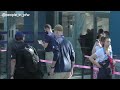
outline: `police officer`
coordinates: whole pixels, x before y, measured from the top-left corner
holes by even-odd
[[[10,76],[11,74],[11,79],[15,78],[15,77],[19,78],[18,74],[17,76],[13,75],[16,73],[15,72],[16,58],[16,51],[17,49],[25,44],[24,40],[25,40],[24,34],[22,32],[18,31],[15,35],[15,40],[14,44],[11,49],[11,72]]]

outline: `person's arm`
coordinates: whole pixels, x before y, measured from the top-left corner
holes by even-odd
[[[89,58],[90,61],[95,65],[100,68],[101,68],[100,64],[93,59],[97,57],[97,55],[96,54],[92,54]]]
[[[54,57],[53,55],[53,60],[51,66],[50,75],[53,75],[54,73],[55,66],[57,61],[59,58],[59,51],[55,49],[53,51]]]
[[[16,61],[16,52],[14,46],[11,50],[11,64],[10,62],[11,66],[11,70],[10,75],[11,77],[9,78],[13,78],[14,73],[15,69]]]
[[[54,72],[56,61],[52,61],[50,73],[48,74],[53,75],[54,73]]]
[[[48,44],[47,42],[43,42],[41,39],[40,41],[38,40],[39,45],[40,44],[45,48],[47,48]]]
[[[51,67],[55,67],[55,65],[57,61],[59,58],[59,51],[58,50],[54,50],[53,53],[54,55],[53,60],[51,66]]]
[[[11,74],[10,72],[11,77],[13,77],[15,69],[16,61],[17,60],[13,59],[11,61]]]
[[[68,74],[68,79],[70,79],[72,77],[73,73],[74,66],[75,62],[75,53],[72,45],[70,41],[69,42],[69,52],[71,63],[71,70]]]
[[[96,43],[95,43],[92,50],[92,53],[93,55],[96,51],[95,46],[96,48]]]
[[[102,47],[102,46],[99,41],[96,41],[94,45],[92,50],[92,54],[94,54],[98,49],[98,47]],[[97,47],[97,48],[96,49],[96,47]]]
[[[45,43],[41,44],[44,48],[47,48],[48,44],[49,43],[43,42]]]
[[[50,41],[51,43],[51,37],[47,35],[46,34],[45,39],[42,45],[44,48],[48,48],[47,47],[49,43]]]
[[[75,62],[75,53],[72,45],[70,41],[70,53],[71,65],[72,66],[71,71],[73,75],[73,70]]]

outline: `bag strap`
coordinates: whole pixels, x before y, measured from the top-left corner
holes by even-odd
[[[66,38],[62,37],[63,38],[62,42],[58,42],[56,38],[56,42],[58,43],[59,53],[60,51],[60,57],[58,58],[62,57],[61,45],[64,43],[65,39]],[[60,59],[58,61],[60,64]]]
[[[38,54],[35,48],[29,45],[29,47],[33,49],[35,54],[38,56]]]

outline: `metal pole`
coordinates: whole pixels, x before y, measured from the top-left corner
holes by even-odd
[[[96,12],[94,12],[93,17],[93,23],[94,27],[93,36],[93,46],[96,40],[97,32],[97,19]],[[91,79],[93,79],[93,64],[91,62]]]
[[[54,17],[54,26],[57,24],[59,24],[59,13],[60,12],[56,11],[53,13],[55,14]]]
[[[11,52],[11,47],[13,39],[12,30],[13,32],[16,28],[15,17],[7,17],[6,20],[5,25],[6,23],[5,28],[5,30],[8,31],[7,38],[8,43],[7,44],[7,55],[6,64],[7,68],[6,66],[7,76],[8,80],[10,77],[10,66]],[[7,14],[13,14],[16,12],[14,11],[8,11]]]
[[[37,50],[38,46],[37,47],[38,44],[37,40],[38,38],[38,11],[34,11],[34,46]]]

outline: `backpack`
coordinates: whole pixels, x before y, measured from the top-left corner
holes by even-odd
[[[29,45],[25,44],[21,46],[22,47],[17,48],[16,53],[16,69],[23,68],[24,68],[25,71],[29,73],[36,73],[39,69],[39,65],[38,67],[39,61],[39,57],[37,53],[37,52],[34,47],[33,47]]]

